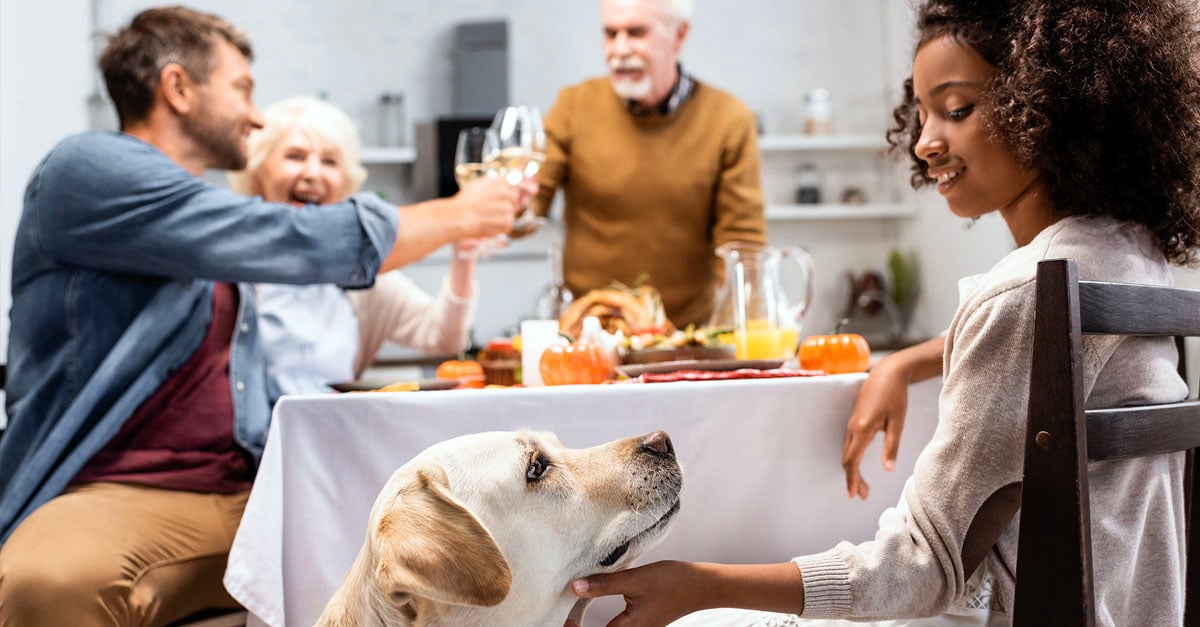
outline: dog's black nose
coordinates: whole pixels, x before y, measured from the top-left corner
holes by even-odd
[[[663,457],[674,458],[674,449],[669,436],[665,431],[657,430],[643,437],[641,444],[643,450],[649,454]]]

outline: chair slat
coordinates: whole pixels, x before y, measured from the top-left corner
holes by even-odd
[[[1200,482],[1200,401],[1112,409],[1082,410],[1082,334],[1174,336],[1182,354],[1181,336],[1200,336],[1200,291],[1151,286],[1079,281],[1074,260],[1041,260],[1037,270],[1037,297],[1031,381],[1028,418],[1013,624],[1018,627],[1048,625],[1094,625],[1095,617],[1087,462],[1135,457],[1190,449],[1186,483],[1187,559],[1184,625],[1200,627],[1200,541],[1200,506],[1196,506],[1196,488]]]
[[[1021,512],[1022,523],[1018,549],[1019,576],[1016,583],[1013,624],[1018,626],[1041,625],[1095,625],[1091,538],[1084,414],[1082,344],[1078,313],[1077,271],[1073,261],[1057,260],[1038,263],[1036,284],[1037,312],[1033,341],[1039,349],[1033,353],[1030,380],[1049,383],[1031,386],[1025,446]]]
[[[1086,334],[1165,335],[1200,336],[1200,291],[1176,288],[1101,282],[1079,281],[1081,331]]]
[[[1128,458],[1181,451],[1200,447],[1200,400],[1179,403],[1119,408],[1090,410],[1086,411],[1087,452],[1089,461],[1097,461]]]

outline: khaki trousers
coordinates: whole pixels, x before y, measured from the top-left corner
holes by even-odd
[[[238,608],[223,586],[222,579],[229,551],[249,493],[229,495],[203,494],[116,483],[95,483],[74,487],[43,505],[21,523],[0,549],[0,627],[70,626],[162,626],[205,608]]]

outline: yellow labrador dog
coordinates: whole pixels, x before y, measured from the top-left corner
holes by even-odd
[[[430,447],[394,473],[378,497],[372,509],[366,540],[347,576],[318,621],[319,626],[562,626],[576,600],[568,586],[575,577],[621,569],[665,535],[678,508],[682,474],[668,435],[661,431],[581,450],[565,448],[552,433],[523,431],[482,433],[455,438]]]

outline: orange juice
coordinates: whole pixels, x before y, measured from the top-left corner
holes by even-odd
[[[770,323],[764,319],[755,319],[747,321],[747,330],[734,332],[735,355],[739,359],[773,359],[779,357],[783,349],[783,330],[770,328]],[[793,333],[793,343],[797,334]]]
[[[794,327],[785,327],[779,329],[780,337],[780,352],[777,357],[783,359],[789,359],[795,356],[798,347],[799,337],[799,330]]]

